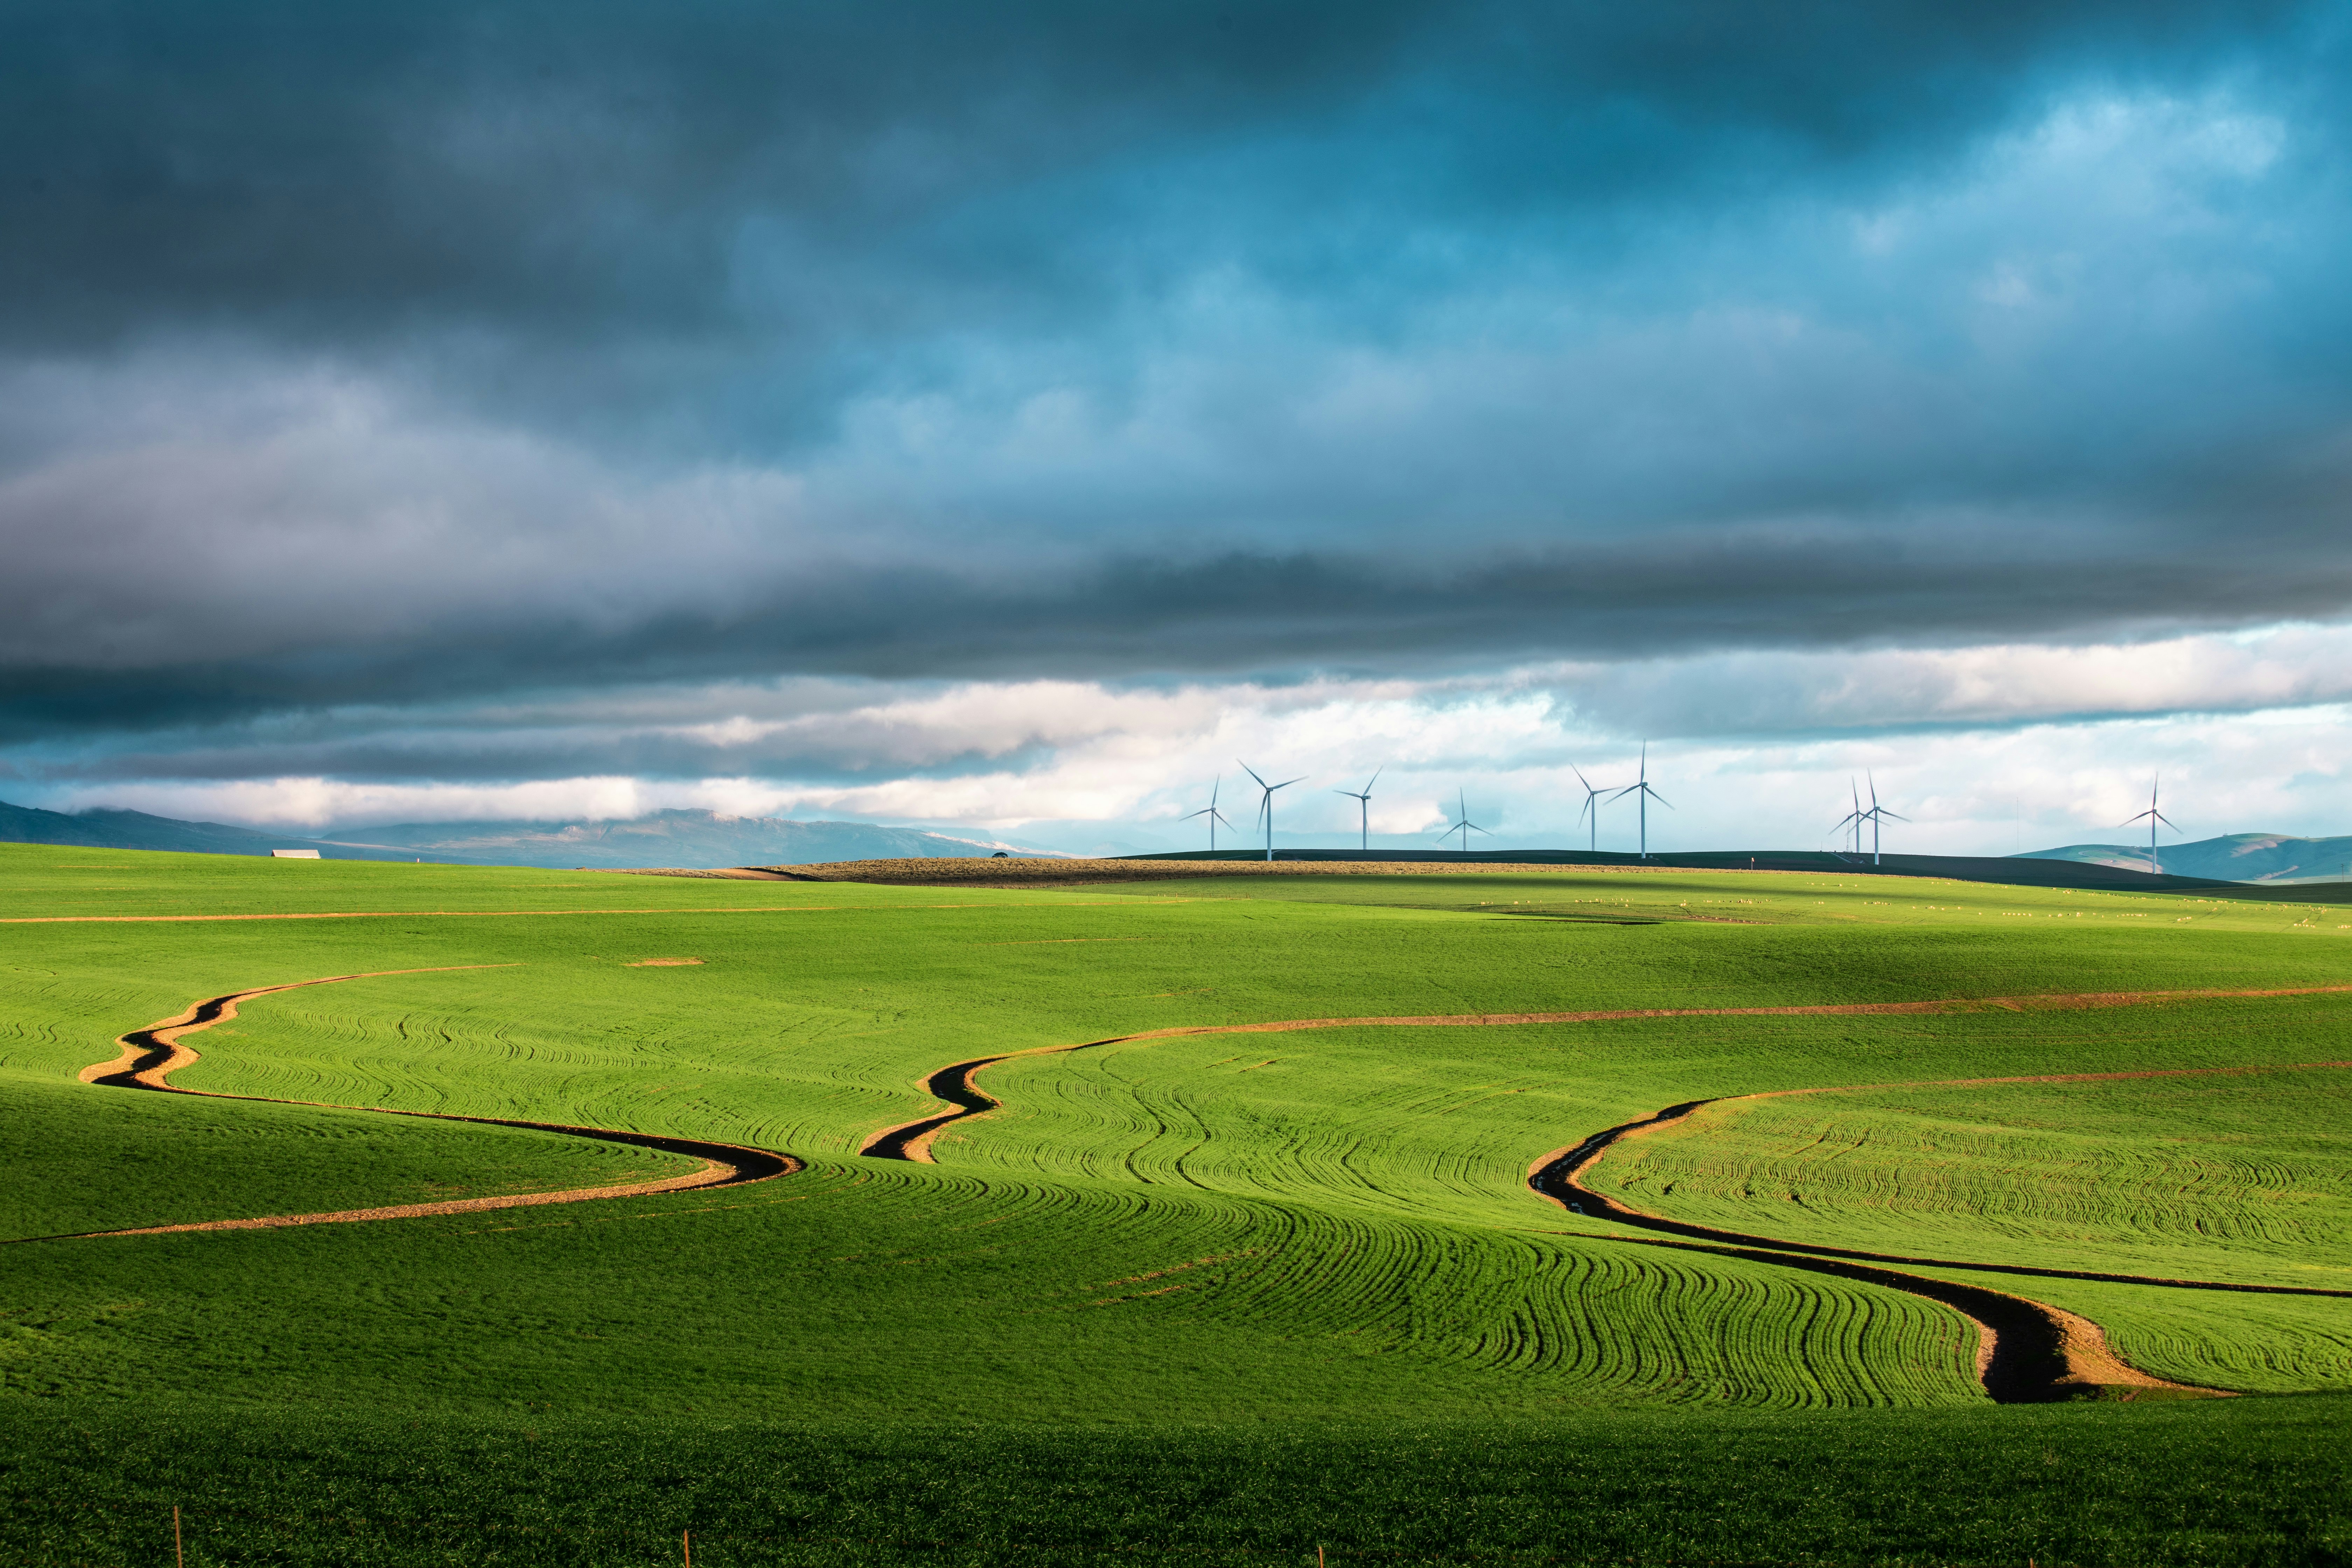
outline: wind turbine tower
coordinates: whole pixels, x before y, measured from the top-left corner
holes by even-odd
[[[1622,798],[1627,795],[1638,795],[1641,811],[1640,830],[1640,858],[1646,859],[1646,805],[1653,797],[1662,805],[1674,809],[1646,781],[1646,742],[1642,751],[1640,777],[1636,784],[1621,789],[1613,798]]]
[[[1333,791],[1360,801],[1360,831],[1361,839],[1360,847],[1369,850],[1368,823],[1369,799],[1372,784],[1384,768],[1383,763],[1368,781],[1364,792],[1351,792],[1342,789]]]
[[[1597,853],[1597,825],[1598,817],[1597,800],[1606,792],[1591,784],[1572,763],[1571,771],[1576,773],[1585,793],[1585,802],[1580,812],[1580,820],[1583,820],[1589,813],[1591,820],[1589,830],[1589,851]]]
[[[1843,836],[1850,830],[1853,854],[1858,857],[1861,852],[1860,842],[1862,826],[1868,819],[1859,805],[1859,785],[1850,778],[1850,795],[1853,808],[1835,826]]]
[[[1244,763],[1240,764],[1259,785],[1262,793],[1259,812],[1264,823],[1265,838],[1265,859],[1270,862],[1274,859],[1272,839],[1272,804],[1274,793],[1277,790],[1301,781],[1305,775],[1280,784],[1269,785]]]
[[[1873,805],[1862,817],[1871,823],[1873,842],[1872,862],[1874,867],[1881,864],[1880,830],[1884,821],[1892,820],[1907,823],[1908,819],[1885,809],[1879,802],[1875,794],[1874,777],[1866,772]],[[1857,823],[1857,854],[1859,851],[1859,823]]]
[[[2161,874],[2157,845],[2158,826],[2159,823],[2179,832],[2177,826],[2162,816],[2158,808],[2158,791],[2160,777],[2160,773],[2152,779],[2150,807],[2129,819],[2123,826],[2133,826],[2144,820],[2148,824],[2149,840],[2148,854],[2151,874]]]
[[[1210,851],[1213,854],[1216,847],[1216,827],[1221,821],[1231,831],[1231,823],[1223,817],[1217,807],[1217,800],[1222,780],[1221,775],[1213,785],[1212,800],[1208,806],[1185,816],[1181,820],[1190,820],[1195,817],[1205,816],[1209,819]]]
[[[1458,790],[1457,795],[1458,809],[1456,815],[1459,819],[1440,835],[1441,841],[1445,837],[1458,831],[1462,836],[1462,852],[1467,853],[1467,832],[1475,830],[1486,836],[1492,836],[1487,830],[1469,820],[1466,814],[1466,795]]]

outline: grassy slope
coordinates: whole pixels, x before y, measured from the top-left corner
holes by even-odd
[[[2168,1405],[1595,1416],[1200,1431],[1174,1444],[1156,1435],[890,1429],[815,1436],[793,1427],[653,1416],[383,1423],[299,1411],[264,1424],[186,1406],[41,1408],[0,1436],[0,1482],[20,1496],[74,1500],[40,1519],[17,1511],[7,1534],[27,1563],[168,1563],[171,1505],[183,1504],[190,1563],[672,1564],[689,1528],[697,1563],[914,1564],[1311,1563],[1319,1545],[1331,1564],[1502,1563],[1685,1564],[2114,1564],[2120,1568],[2279,1568],[2345,1562],[2352,1539],[2338,1436],[2347,1400],[2299,1399]]]
[[[2262,1061],[2288,1028],[2298,1044],[2324,1047],[2329,1026],[2352,1035],[2352,1002],[2278,1001],[2066,1015],[2063,1037],[2046,1039],[2031,1014],[1937,1018],[1651,1020],[1510,1028],[1339,1029],[1139,1042],[1003,1064],[985,1080],[1008,1109],[943,1137],[940,1159],[1037,1174],[1079,1174],[1279,1198],[1388,1216],[1622,1236],[1615,1228],[1542,1210],[1522,1184],[1532,1156],[1716,1086],[1735,1093],[1819,1083],[2048,1070],[2057,1051],[2069,1071]],[[2105,1157],[2092,1171],[2004,1167],[2016,1141],[1926,1158],[1916,1146],[1868,1176],[1916,1180],[1913,1205],[1854,1212],[1836,1159],[1763,1161],[1755,1147],[1822,1154],[1810,1130],[1714,1150],[1711,1130],[1641,1139],[1601,1163],[1597,1178],[1639,1205],[1730,1228],[1822,1244],[1985,1261],[2340,1287],[2352,1273],[2352,1242],[2341,1226],[2340,1117],[2301,1098],[2299,1076],[2174,1079],[2137,1121],[2113,1103],[2090,1144]],[[2146,1348],[2144,1365],[2183,1380],[2246,1389],[2352,1388],[2352,1300],[2213,1299],[2195,1292],[2111,1289],[1993,1277],[1984,1281],[2080,1310]],[[2167,1163],[2198,1082],[2256,1123],[2267,1108],[2306,1137],[2265,1135],[2251,1167]],[[1988,1187],[2015,1200],[2014,1215],[1979,1213]],[[1726,1195],[1685,1199],[1695,1169]],[[1757,1102],[1767,1109],[1818,1107],[1821,1097]],[[1856,1173],[1865,1199],[1883,1186]]]
[[[1636,1205],[1706,1224],[1822,1244],[2057,1268],[2352,1289],[2352,1068],[2234,1076],[1873,1091],[1735,1102],[1700,1111],[1671,1131],[1638,1139],[1603,1160],[1593,1179]],[[2229,1008],[2228,1020],[2265,1037],[2288,1012],[2296,1049],[2352,1062],[2352,1006],[2271,1004]],[[2158,1024],[2209,1054],[2222,1024],[2200,1006],[2172,1009],[2161,1019],[2101,1019],[2138,1035]]]
[[[123,1092],[100,1093],[28,1075],[0,1075],[0,1169],[39,1175],[0,1184],[0,1240],[108,1228],[412,1204],[654,1180],[699,1168],[690,1158],[523,1130],[462,1126],[362,1113]]]
[[[274,1408],[630,1410],[877,1430],[950,1420],[1211,1426],[1348,1413],[1392,1420],[1546,1417],[1636,1397],[1765,1404],[1967,1399],[1948,1320],[1888,1292],[1563,1236],[1558,1213],[1486,1181],[1587,1130],[1570,1116],[1656,1107],[1693,1078],[1766,1085],[1804,1071],[2041,1049],[1794,1021],[1632,1026],[1562,1072],[1560,1031],[1355,1031],[1191,1041],[997,1068],[1024,1091],[934,1171],[822,1161],[810,1178],[729,1198],[636,1200],[562,1216],[159,1238],[133,1255],[36,1246],[10,1257],[6,1393],[238,1399]],[[2118,988],[2335,983],[2343,950],[2307,913],[1992,889],[1937,889],[1917,906],[1804,878],[1591,878],[1612,919],[1717,912],[1706,899],[1773,926],[1631,926],[1462,916],[1499,890],[1492,877],[1349,888],[1172,888],[1049,894],[667,881],[394,867],[276,866],[127,857],[99,871],[56,873],[0,855],[11,913],[310,909],[638,909],[659,914],[9,927],[0,1090],[13,1108],[33,1083],[100,1100],[68,1082],[113,1034],[216,990],[363,969],[509,962],[517,969],[369,981],[273,997],[208,1037],[188,1083],[230,1090],[660,1127],[840,1153],[872,1128],[926,1110],[919,1076],[956,1057],[1184,1023],[1349,1014],[1770,1004]],[[1377,1181],[1301,1143],[1286,1165],[1244,1145],[1198,1185],[1124,1160],[1138,1124],[1088,1073],[1148,1064],[1120,1092],[1141,1107],[1239,1047],[1266,1059],[1322,1053],[1316,1090],[1218,1088],[1216,1123],[1372,1117]],[[383,1152],[353,1144],[341,1178],[255,1139],[249,1170],[278,1189],[367,1176]],[[1463,1112],[1464,1085],[1509,1072],[1552,1085],[1550,1104],[1491,1093]],[[121,1194],[99,1187],[71,1198],[89,1223],[129,1223]],[[90,1118],[85,1149],[135,1148],[139,1131]],[[2066,1060],[2116,1060],[2115,1043],[2068,1040]],[[1349,1073],[1382,1078],[1353,1101],[1328,1097]],[[629,969],[635,958],[692,954],[700,968]],[[2254,1330],[2292,1359],[2295,1327]],[[1563,901],[1552,878],[1509,894]]]

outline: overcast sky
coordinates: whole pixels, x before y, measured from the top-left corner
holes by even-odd
[[[1034,841],[1190,844],[1213,777],[1310,775],[1283,798],[1285,834],[1338,833],[1375,766],[1374,832],[1426,840],[1456,796],[1508,844],[1582,842],[1576,777],[1626,783],[1645,738],[1665,795],[1655,847],[1814,847],[1870,769],[1916,848],[1982,853],[2110,837],[2158,772],[2183,831],[2352,832],[2352,6],[2248,4],[467,4],[307,7],[17,4],[0,21],[0,797],[300,827],[463,816],[622,815],[667,805],[967,825]]]

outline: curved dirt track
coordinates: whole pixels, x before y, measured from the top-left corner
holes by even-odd
[[[1610,1009],[1567,1012],[1335,1017],[1169,1027],[1066,1045],[1039,1047],[954,1063],[932,1072],[922,1083],[925,1090],[956,1109],[882,1129],[866,1139],[860,1154],[931,1163],[929,1143],[945,1126],[999,1109],[1003,1103],[977,1087],[977,1073],[999,1062],[1030,1056],[1062,1054],[1117,1044],[1208,1035],[1289,1032],[1359,1026],[1484,1026],[1587,1023],[1665,1018],[1932,1015],[1981,1011],[2077,1010],[2205,1000],[2244,999],[2352,993],[2352,984],[2291,988],[2074,994],[2018,997],[1713,1008]],[[1783,1093],[1834,1092],[1830,1089],[1801,1089]]]
[[[1811,1247],[1768,1237],[1689,1226],[1637,1211],[1586,1188],[1572,1179],[1615,1142],[1678,1121],[1711,1101],[1695,1100],[1540,1156],[1528,1169],[1529,1188],[1572,1212],[1685,1237],[1689,1240],[1642,1239],[1652,1245],[1692,1248],[1885,1286],[1946,1305],[1977,1324],[1979,1376],[1989,1395],[2000,1403],[2048,1402],[2112,1392],[2129,1399],[2138,1390],[2170,1395],[2228,1397],[2229,1391],[2172,1382],[2134,1369],[2112,1350],[2098,1324],[2063,1309],[1982,1287],[1897,1271],[1889,1263],[2147,1285],[2268,1293],[2343,1296],[2352,1292],[2017,1268]],[[2100,1008],[2180,1002],[2347,993],[2351,986],[2077,994],[2018,997],[1730,1008],[1591,1010],[1580,1012],[1337,1017],[1167,1028],[963,1060],[935,1070],[923,1087],[951,1110],[884,1129],[861,1146],[860,1154],[933,1163],[930,1144],[945,1127],[1002,1108],[1003,1102],[978,1086],[978,1074],[1002,1061],[1160,1038],[1364,1026],[1467,1026],[1597,1022],[1675,1017],[1822,1016]],[[1935,1081],[1939,1085],[2084,1081],[2352,1066],[2330,1061],[2270,1068],[2174,1069]],[[1769,1091],[1751,1098],[1926,1085],[1874,1085]]]
[[[2261,1073],[2352,1068],[2352,1061],[2322,1061],[2263,1067],[2169,1069],[1956,1079],[1797,1089],[1685,1102],[1664,1109],[1653,1116],[1606,1130],[1581,1142],[1541,1155],[1528,1169],[1530,1188],[1575,1213],[1699,1241],[1864,1262],[2032,1277],[2227,1292],[2352,1299],[2352,1289],[2309,1286],[2267,1285],[1990,1263],[1893,1254],[1801,1243],[1679,1221],[1638,1209],[1585,1184],[1578,1178],[1620,1142],[1674,1126],[1706,1107],[1770,1099],[1881,1089],[2126,1080],[2194,1076],[2242,1076]]]
[[[1714,1100],[1670,1105],[1656,1115],[1604,1131],[1577,1144],[1539,1156],[1528,1170],[1528,1187],[1580,1217],[1601,1218],[1685,1239],[1651,1241],[1652,1245],[1688,1247],[1889,1287],[1946,1305],[1976,1323],[1979,1331],[1978,1373],[1986,1392],[1998,1403],[2042,1403],[2112,1393],[2129,1399],[2137,1389],[2175,1395],[2227,1397],[2229,1391],[2163,1380],[2132,1366],[2113,1350],[2099,1324],[2064,1309],[1988,1288],[1883,1267],[1894,1265],[2249,1293],[2347,1297],[2352,1291],[2316,1288],[2263,1286],[1988,1264],[1812,1246],[1682,1222],[1638,1210],[1586,1185],[1577,1178],[1618,1142],[1678,1123]],[[1944,1080],[1963,1083],[2075,1081],[2164,1074],[2065,1074],[2038,1079]],[[1799,1089],[1780,1094],[1837,1092],[1833,1089]]]
[[[509,965],[468,965],[336,975],[207,997],[177,1016],[120,1037],[116,1058],[84,1068],[79,1076],[83,1083],[204,1097],[322,1108],[541,1131],[686,1155],[702,1161],[701,1170],[655,1181],[352,1210],[184,1223],[22,1239],[32,1240],[278,1227],[439,1215],[695,1190],[763,1181],[803,1169],[799,1159],[774,1152],[687,1138],[516,1120],[215,1093],[172,1085],[167,1075],[201,1059],[182,1037],[236,1017],[240,1002],[289,990],[367,978],[503,967]]]
[[[1049,1047],[966,1060],[938,1069],[923,1081],[927,1092],[956,1108],[945,1112],[889,1127],[869,1137],[858,1151],[861,1155],[933,1163],[930,1145],[936,1134],[950,1124],[1001,1108],[1002,1102],[978,1087],[975,1075],[986,1068],[1017,1057],[1067,1053],[1129,1040],[1160,1037],[1168,1034],[1202,1032],[1185,1030],[1122,1037],[1066,1046]]]
[[[486,919],[612,915],[702,915],[707,914],[826,911],[832,906],[789,906],[767,905],[678,909],[576,909],[478,910],[376,910],[210,914],[0,917],[0,924],[182,923],[383,919]]]

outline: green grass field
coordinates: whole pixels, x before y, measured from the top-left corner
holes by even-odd
[[[332,862],[298,864],[0,845],[0,1136],[17,1180],[0,1185],[0,1237],[644,1180],[681,1161],[545,1133],[79,1085],[116,1037],[226,991],[362,972],[501,965],[348,981],[250,1001],[173,1081],[219,1093],[674,1132],[793,1152],[808,1170],[751,1187],[371,1224],[16,1243],[0,1251],[1,1551],[32,1563],[148,1562],[172,1501],[207,1521],[191,1562],[674,1562],[671,1528],[707,1530],[710,1562],[1301,1560],[1316,1544],[1382,1561],[2307,1563],[2352,1553],[2343,1447],[2322,1440],[2352,1408],[2352,1300],[2040,1279],[2000,1285],[2092,1317],[2143,1371],[2246,1395],[2163,1405],[1992,1406],[1976,1383],[1969,1325],[1905,1291],[1643,1240],[1562,1212],[1524,1184],[1536,1156],[1683,1100],[1950,1079],[2228,1068],[2198,1076],[1972,1089],[1884,1089],[1741,1101],[1611,1152],[1592,1178],[1654,1213],[1794,1240],[1970,1261],[2282,1284],[2350,1277],[2344,1070],[2240,1071],[2352,1058],[2352,993],[2063,1008],[1200,1034],[1018,1058],[982,1078],[1004,1109],[945,1130],[932,1166],[857,1157],[871,1133],[936,1110],[921,1080],[949,1062],[1157,1030],[1299,1019],[1756,1007],[2352,985],[2352,922],[2329,907],[1768,874],[1634,872],[1220,879],[1036,891],[721,881]]]

